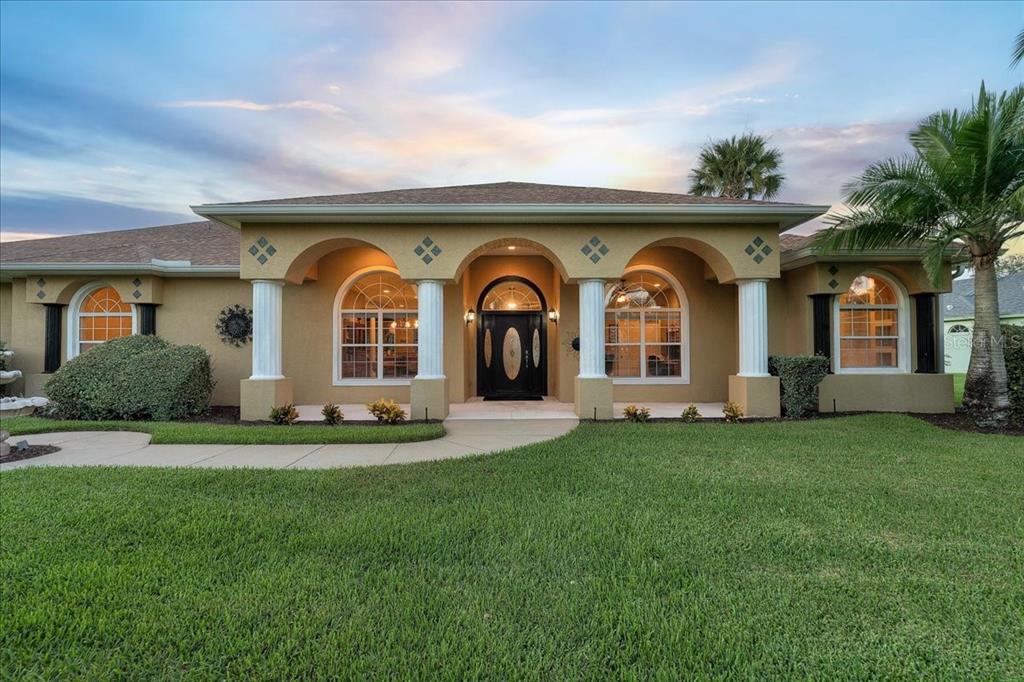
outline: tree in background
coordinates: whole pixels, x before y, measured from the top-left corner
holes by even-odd
[[[769,147],[766,139],[758,135],[746,134],[738,138],[734,136],[709,143],[701,149],[697,168],[690,172],[690,192],[696,195],[725,197],[739,199],[772,199],[777,195],[785,179],[780,170],[782,159],[779,149]]]
[[[1018,35],[1015,41],[1014,51],[1011,64],[1016,65],[1024,59],[1024,29]]]
[[[980,425],[1005,426],[1009,410],[1006,369],[996,284],[996,267],[1001,251],[1009,240],[1024,235],[1024,85],[997,96],[987,91],[983,83],[977,98],[968,111],[946,110],[927,116],[909,135],[914,154],[873,164],[844,189],[850,213],[829,215],[830,227],[820,234],[817,243],[822,250],[847,249],[860,250],[924,244],[923,264],[936,285],[941,280],[950,249],[975,270],[975,320],[972,351],[965,387],[964,402]]]
[[[997,276],[1002,276],[1017,273],[1024,272],[1024,254],[1018,254],[1014,255],[1004,255],[996,263]]]

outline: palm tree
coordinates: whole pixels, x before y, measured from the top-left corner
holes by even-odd
[[[703,196],[718,196],[739,199],[771,199],[777,195],[785,178],[779,171],[782,159],[781,152],[777,149],[769,147],[766,139],[758,135],[746,134],[738,138],[734,136],[709,143],[701,149],[698,166],[690,174],[691,184],[690,193]]]
[[[1013,56],[1011,63],[1011,65],[1015,65],[1024,60],[1024,29],[1016,37]]]
[[[974,272],[975,300],[974,342],[965,387],[964,403],[982,425],[1005,425],[1009,407],[1006,372],[996,286],[996,264],[1006,242],[1024,234],[1024,85],[997,96],[986,91],[984,84],[969,111],[945,110],[927,117],[908,135],[914,154],[884,161],[869,166],[860,177],[844,188],[850,213],[829,215],[830,227],[819,235],[817,245],[824,251],[842,248],[860,250],[912,245],[923,245],[923,264],[935,284],[940,282],[951,248],[956,258],[969,262]]]

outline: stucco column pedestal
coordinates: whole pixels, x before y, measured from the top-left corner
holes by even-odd
[[[578,376],[575,379],[575,410],[578,417],[582,419],[590,419],[607,420],[614,419],[613,400],[613,387],[611,378],[590,378]]]
[[[779,378],[774,376],[752,377],[737,375],[730,375],[729,380],[729,400],[738,403],[743,410],[745,416],[768,417],[780,417],[780,387]]]
[[[243,379],[240,383],[240,418],[245,421],[268,421],[271,409],[293,402],[293,394],[292,381],[289,377],[273,379]]]
[[[418,373],[412,381],[410,389],[410,418],[416,420],[439,420],[447,418],[449,409],[447,385],[443,362],[443,282],[438,280],[419,280],[417,289],[418,309]]]
[[[448,417],[449,412],[448,389],[448,381],[446,377],[434,378],[421,378],[417,377],[412,380],[410,388],[410,419],[417,420],[442,420]]]

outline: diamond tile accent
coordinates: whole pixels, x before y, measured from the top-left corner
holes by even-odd
[[[424,263],[428,265],[442,253],[442,248],[433,240],[427,235],[421,243],[414,248],[415,255],[419,256]]]
[[[596,264],[604,256],[610,252],[610,248],[597,236],[593,236],[588,242],[583,245],[580,250],[583,255]]]
[[[255,243],[249,247],[248,252],[262,265],[266,263],[270,257],[274,256],[277,252],[276,248],[272,245],[266,237],[261,236]]]
[[[774,250],[759,236],[755,236],[751,243],[744,248],[744,252],[753,259],[755,263],[759,264],[763,262],[767,256],[771,254]]]
[[[136,290],[132,292],[132,296],[136,299],[140,298],[142,295],[140,291],[136,289]]]
[[[43,278],[39,278],[36,283],[39,288],[43,288],[46,284],[46,280]]]
[[[835,289],[838,285],[839,284],[836,279],[831,279],[828,284],[831,288]]]
[[[36,298],[42,299],[46,297],[46,295],[44,291],[38,291],[36,295],[38,297]]]
[[[829,274],[830,274],[834,276],[838,273],[839,270],[838,270],[837,266],[833,265],[831,266],[830,266],[828,270]]]
[[[132,282],[133,286],[137,288],[141,286],[142,282],[142,280],[138,278],[135,278]]]

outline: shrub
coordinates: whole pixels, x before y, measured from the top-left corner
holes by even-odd
[[[731,401],[726,401],[723,406],[723,412],[726,423],[738,423],[744,416],[742,408],[738,403]]]
[[[200,346],[175,346],[155,336],[134,335],[113,340],[96,346],[64,364],[47,383],[46,391],[59,416],[70,419],[182,420],[207,412],[214,383],[209,354]]]
[[[279,425],[289,425],[293,424],[298,420],[299,416],[298,412],[294,404],[289,403],[282,406],[273,407],[269,416],[270,421]]]
[[[683,411],[681,415],[681,420],[685,423],[693,423],[700,419],[701,415],[696,405],[691,403]]]
[[[327,425],[336,425],[342,422],[344,418],[343,413],[338,405],[332,403],[328,403],[323,406],[321,413],[323,417],[323,422]]]
[[[1012,424],[1019,426],[1024,424],[1024,327],[1009,325],[1003,325],[1004,349],[1009,391],[1010,407],[1010,420]]]
[[[631,404],[624,408],[623,413],[626,420],[636,423],[645,423],[649,421],[651,414],[649,408],[645,407],[641,407]]]
[[[782,411],[785,416],[791,418],[799,418],[810,412],[817,412],[818,398],[818,386],[829,372],[829,359],[823,356],[770,356],[769,361],[769,370],[771,374],[780,378]]]
[[[388,399],[380,399],[367,405],[367,410],[377,418],[378,422],[388,424],[397,424],[406,421],[407,417],[406,413],[395,401]]]

